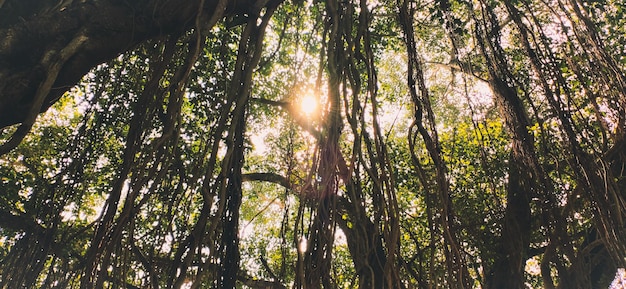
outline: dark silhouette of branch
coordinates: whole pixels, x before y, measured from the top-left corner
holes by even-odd
[[[247,173],[249,174],[244,174],[242,175],[243,179],[244,182],[249,181],[261,181],[273,183],[280,185],[288,189],[289,189],[293,188],[289,180],[285,177],[281,175],[274,173]]]

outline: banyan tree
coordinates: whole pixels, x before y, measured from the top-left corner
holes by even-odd
[[[626,3],[606,0],[309,0],[0,0],[0,288],[591,288],[626,287]]]

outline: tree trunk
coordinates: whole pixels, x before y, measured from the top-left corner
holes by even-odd
[[[491,7],[485,7],[482,13],[485,19],[483,27],[475,26],[478,43],[482,53],[486,60],[489,72],[489,84],[500,112],[511,138],[512,147],[510,156],[509,177],[507,188],[507,201],[500,239],[497,246],[493,266],[487,271],[486,282],[486,288],[525,288],[524,268],[530,243],[531,225],[531,211],[530,204],[532,196],[539,195],[547,186],[545,174],[539,164],[534,147],[533,137],[528,130],[530,123],[522,101],[518,95],[516,89],[508,80],[512,78],[500,45],[500,25]]]
[[[524,267],[530,242],[531,223],[531,211],[530,207],[531,195],[538,190],[537,176],[533,177],[536,165],[534,150],[532,146],[532,136],[526,131],[529,124],[526,119],[524,109],[520,100],[515,93],[513,89],[509,87],[501,80],[492,75],[491,86],[511,136],[513,145],[510,158],[509,177],[507,188],[507,204],[496,258],[491,271],[487,277],[487,288],[524,288]]]

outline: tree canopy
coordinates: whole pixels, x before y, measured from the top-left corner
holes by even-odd
[[[626,7],[621,1],[603,0],[368,0],[59,0],[0,0],[0,288],[604,288],[626,284]]]

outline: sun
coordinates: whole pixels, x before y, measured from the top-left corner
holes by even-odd
[[[317,109],[318,105],[318,101],[316,97],[311,93],[309,93],[302,97],[300,101],[300,108],[303,113],[308,116],[309,116],[315,113]]]

